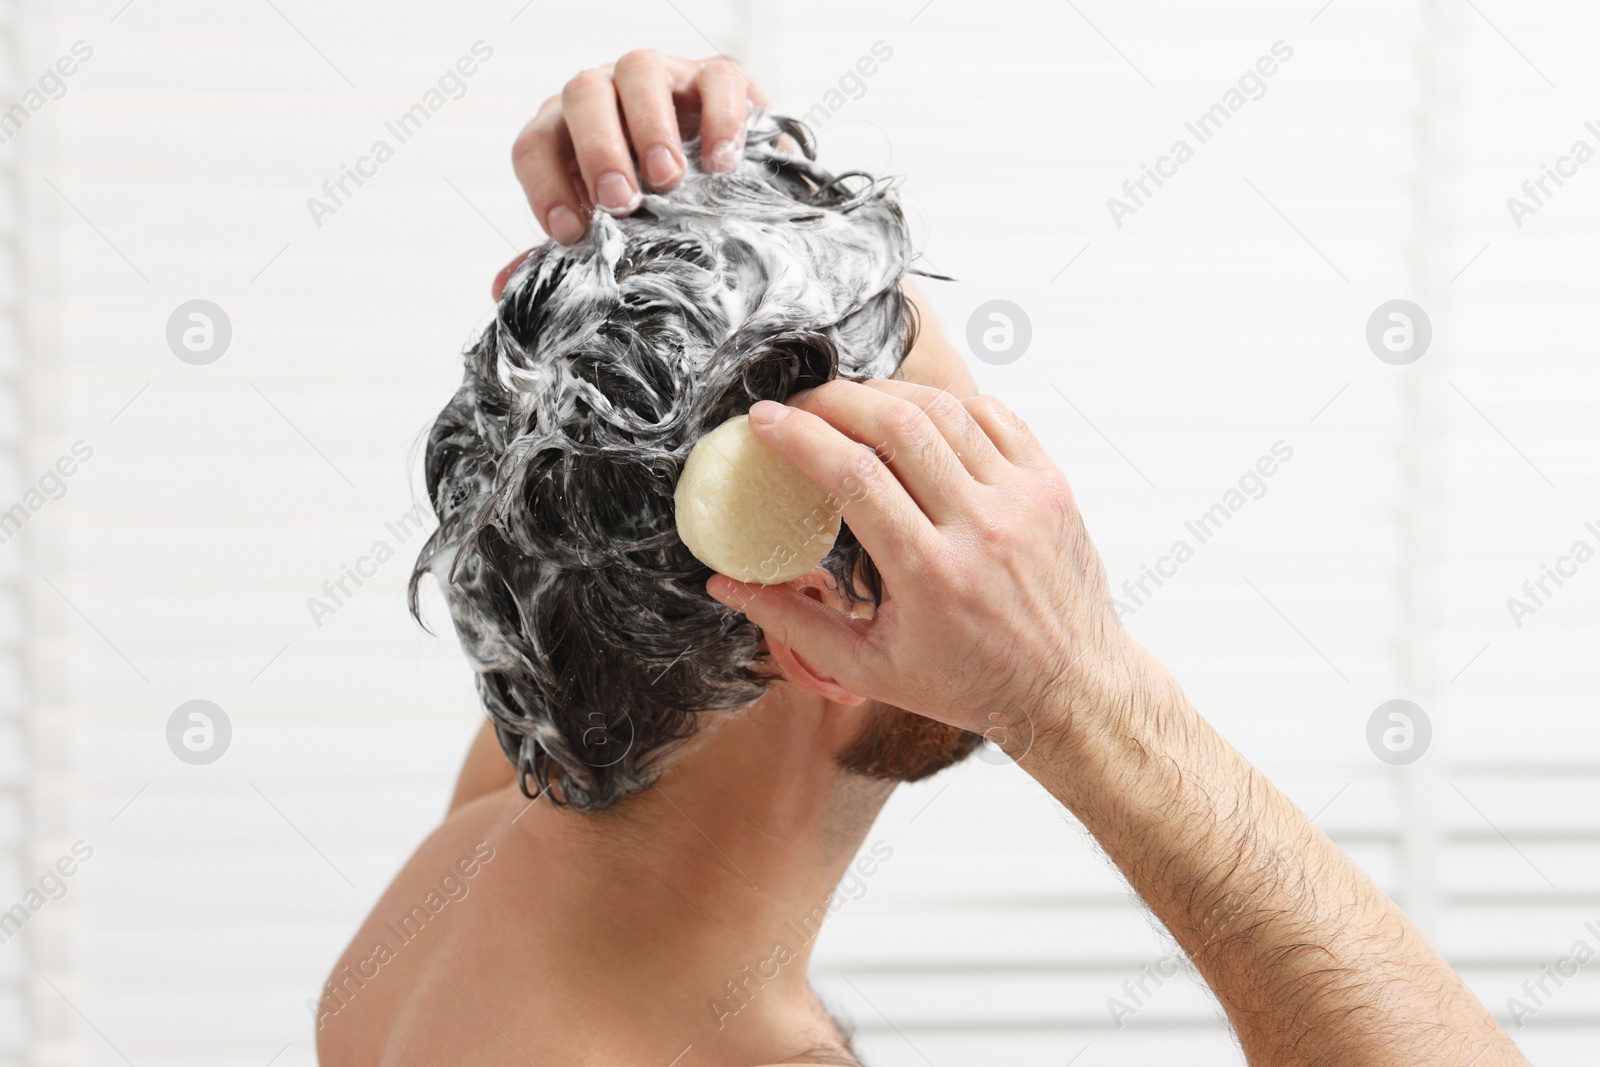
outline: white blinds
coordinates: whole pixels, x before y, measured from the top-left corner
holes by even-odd
[[[9,186],[7,304],[5,430],[7,508],[79,439],[94,453],[0,554],[11,618],[4,637],[4,907],[81,838],[94,854],[0,955],[0,1063],[312,1063],[307,998],[388,877],[437,818],[477,712],[454,641],[421,635],[402,610],[408,544],[389,530],[414,504],[413,442],[456,382],[454,354],[487,312],[488,279],[535,232],[506,162],[515,129],[569,74],[644,43],[695,56],[717,46],[747,58],[779,105],[818,119],[825,161],[906,174],[905,197],[930,268],[961,280],[924,286],[956,337],[980,303],[1009,299],[1031,319],[1032,347],[1014,364],[976,364],[982,383],[1030,419],[1071,476],[1117,587],[1161,566],[1126,623],[1176,669],[1198,706],[1402,901],[1503,1018],[1512,995],[1535,1009],[1513,1033],[1539,1062],[1575,1061],[1600,1033],[1600,987],[1590,966],[1557,984],[1544,976],[1600,923],[1600,731],[1594,715],[1597,567],[1580,567],[1517,626],[1505,605],[1598,521],[1594,286],[1600,164],[1578,168],[1517,228],[1504,202],[1592,133],[1597,15],[1575,4],[1260,4],[635,2],[593,12],[511,0],[451,5],[41,1],[10,10],[6,105],[81,39],[94,55],[0,152]],[[977,763],[898,795],[874,833],[895,855],[832,922],[818,956],[818,986],[855,1023],[873,1065],[1237,1063],[1214,1006],[1164,958],[1168,948],[1077,828],[1012,768]],[[318,227],[306,206],[481,39],[494,55]],[[1426,757],[1395,768],[1367,748],[1368,716],[1392,698],[1419,704],[1433,726]],[[1404,298],[1426,309],[1432,347],[1408,367],[1380,362],[1365,338],[1374,308]],[[202,766],[175,759],[166,735],[175,708],[197,698],[220,706],[233,729],[226,757]],[[198,299],[222,308],[233,339],[213,364],[181,363],[165,334],[175,308]],[[1203,544],[1188,530],[1279,442],[1294,451]],[[330,616],[314,619],[306,603],[381,539],[398,552]],[[1292,52],[1201,145],[1188,129],[1282,41]],[[1171,170],[1117,226],[1106,204],[1148,166]],[[1162,165],[1182,137],[1193,158]],[[1185,538],[1193,557],[1161,564]]]

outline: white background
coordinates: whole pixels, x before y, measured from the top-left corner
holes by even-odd
[[[489,315],[489,278],[537,233],[507,164],[514,132],[569,75],[643,44],[697,57],[718,49],[746,58],[781,110],[806,112],[879,40],[894,54],[820,130],[823,162],[906,175],[904,197],[929,266],[960,281],[925,286],[953,335],[984,300],[1013,300],[1032,319],[1032,347],[1009,366],[976,364],[981,384],[1023,413],[1070,474],[1115,585],[1140,574],[1278,440],[1294,458],[1126,624],[1172,666],[1205,714],[1381,881],[1507,1022],[1509,997],[1600,924],[1600,726],[1596,723],[1598,562],[1516,627],[1505,602],[1600,520],[1596,279],[1600,162],[1590,163],[1518,228],[1505,202],[1600,119],[1600,10],[1574,2],[1333,0],[1284,3],[652,0],[575,4],[148,0],[0,4],[6,107],[79,39],[94,55],[1,152],[0,511],[78,439],[95,454],[0,553],[0,909],[81,838],[95,854],[0,956],[0,1064],[307,1064],[314,1060],[306,1000],[391,875],[439,816],[478,711],[453,638],[424,635],[404,613],[402,590],[415,539],[333,617],[314,625],[305,603],[413,505],[417,438],[456,385],[459,349]],[[1236,1063],[1240,1059],[1209,1000],[1188,979],[1171,980],[1118,1029],[1106,1002],[1169,949],[1078,829],[1013,768],[978,763],[898,794],[875,831],[895,856],[829,927],[816,975],[874,1065]],[[338,214],[315,226],[305,203],[480,38],[495,56]],[[1281,39],[1294,57],[1151,201],[1117,227],[1105,203]],[[1600,1028],[1600,961],[1558,990],[1513,1036],[1541,1064],[1591,1060]],[[1394,697],[1417,701],[1433,723],[1430,751],[1407,768],[1380,763],[1364,739],[1369,714]],[[1364,340],[1372,310],[1399,297],[1425,307],[1435,340],[1412,366],[1380,363]],[[196,297],[225,308],[234,340],[216,364],[186,366],[166,346],[167,316]],[[166,747],[167,717],[196,697],[225,708],[234,738],[220,762],[190,767]]]

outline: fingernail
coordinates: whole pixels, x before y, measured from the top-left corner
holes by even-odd
[[[595,184],[599,205],[609,213],[616,215],[625,214],[633,210],[639,202],[640,195],[633,187],[630,181],[621,172],[611,171],[602,175]]]
[[[704,159],[708,170],[716,172],[731,172],[735,170],[743,154],[745,138],[742,129],[738,138],[719,141],[713,144]]]
[[[578,216],[573,210],[565,205],[558,205],[549,211],[546,220],[546,227],[551,236],[561,243],[568,245],[575,243],[583,236],[585,228]]]
[[[647,179],[654,188],[663,189],[674,183],[682,175],[682,169],[675,154],[665,146],[658,145],[650,149],[646,154],[644,160],[644,167]]]
[[[789,406],[769,400],[761,400],[749,409],[749,418],[751,423],[759,425],[771,425],[789,416],[793,410]]]

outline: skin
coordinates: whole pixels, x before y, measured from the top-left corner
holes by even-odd
[[[707,588],[849,691],[971,730],[984,731],[1080,819],[1193,961],[1228,1015],[1251,1065],[1507,1065],[1527,1063],[1493,1018],[1386,895],[1282,794],[1204,721],[1168,671],[1120,628],[1101,566],[1065,478],[1022,421],[991,396],[960,399],[908,382],[835,382],[796,396],[788,405],[762,401],[749,412],[754,432],[828,490],[864,483],[842,514],[886,577],[887,598],[872,620],[856,619],[783,587],[746,586],[715,575]],[[893,456],[886,465],[859,443]]]
[[[828,899],[892,787],[841,773],[832,762],[872,710],[829,701],[803,686],[780,683],[749,712],[729,719],[681,756],[655,787],[602,814],[581,814],[523,798],[509,782],[477,795],[464,779],[454,810],[408,861],[336,967],[335,983],[379,942],[398,943],[385,924],[407,913],[453,864],[487,841],[495,852],[470,881],[467,897],[451,903],[388,963],[364,968],[371,980],[347,988],[344,1004],[329,995],[317,1037],[320,1062],[330,1067],[550,1063],[586,1065],[666,1064],[689,1048],[680,1063],[727,1067],[800,1062],[849,1063],[833,1045],[834,1031],[804,984],[810,949],[785,929]],[[781,939],[799,952],[733,1017],[721,1019],[708,1007],[747,966],[762,967]],[[469,760],[468,775],[493,773]],[[828,1048],[822,1059],[802,1054]]]
[[[569,81],[561,93],[547,99],[513,144],[513,165],[537,220],[547,233],[565,245],[582,237],[595,204],[618,216],[632,212],[642,187],[664,192],[679,183],[687,166],[681,138],[700,131],[707,171],[732,171],[742,155],[748,103],[765,106],[767,98],[736,62],[723,57],[699,61],[662,55],[652,50],[635,50],[610,65],[581,73]]]
[[[767,641],[764,648],[784,676],[760,701],[739,713],[716,713],[652,788],[601,814],[581,814],[523,797],[490,729],[482,727],[469,749],[446,819],[410,857],[334,967],[317,1031],[318,1060],[327,1067],[420,1067],[541,1063],[602,1067],[625,1063],[666,1065],[687,1048],[677,1067],[744,1067],[798,1063],[853,1064],[807,984],[810,947],[789,931],[828,900],[894,786],[843,772],[835,765],[879,707],[803,664],[782,643]],[[976,389],[960,358],[924,310],[924,329],[898,376],[970,397]],[[390,928],[484,841],[494,854],[465,884],[466,896],[448,903],[404,946]],[[734,1016],[720,1019],[709,1006],[746,967],[763,968],[780,940],[797,954]],[[819,603],[845,609],[821,569],[791,585]],[[380,940],[394,952],[388,963],[371,963]]]
[[[987,734],[1081,820],[1198,967],[1227,1013],[1251,1065],[1499,1067],[1527,1063],[1482,1005],[1373,882],[1203,720],[1170,673],[1122,630],[1068,482],[1021,420],[993,397],[977,396],[955,350],[929,327],[895,381],[833,382],[779,404],[763,401],[749,412],[756,434],[845,501],[844,517],[879,567],[888,593],[879,612],[851,615],[817,573],[783,587],[756,587],[713,576],[707,592],[756,621],[784,678],[747,711],[720,716],[675,757],[657,785],[604,814],[580,815],[521,797],[491,737],[474,742],[447,818],[401,871],[339,964],[357,966],[394,920],[475,847],[495,850],[453,902],[322,1020],[317,1047],[325,1065],[665,1063],[728,1065],[848,1062],[804,982],[808,945],[721,1027],[706,1004],[834,888],[893,786],[840,772],[833,762],[884,703]],[[611,69],[579,75],[518,140],[518,174],[543,225],[554,205],[580,209],[607,172],[662,146],[682,154],[661,109],[700,109],[709,133],[758,92],[690,62],[631,53]]]

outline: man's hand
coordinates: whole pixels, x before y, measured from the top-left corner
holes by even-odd
[[[570,79],[561,93],[546,100],[515,141],[512,154],[515,171],[540,226],[557,241],[570,245],[583,237],[595,205],[615,215],[627,215],[637,206],[642,189],[664,191],[676,185],[687,171],[682,140],[698,131],[702,138],[704,167],[710,171],[733,171],[742,155],[749,103],[765,107],[766,97],[739,64],[723,56],[699,61],[638,49],[605,66],[583,72]],[[496,300],[515,263],[495,281]]]
[[[828,609],[789,586],[762,587],[714,576],[707,589],[854,693],[887,702],[990,737],[1006,749],[1028,747],[1037,729],[1055,732],[1056,723],[1031,721],[1040,714],[1093,713],[1143,680],[1143,659],[1116,619],[1100,559],[1089,540],[1066,479],[1024,423],[992,396],[958,400],[947,392],[906,382],[877,380],[864,384],[840,379],[794,398],[789,406],[763,401],[749,411],[756,435],[789,458],[838,501],[844,519],[883,575],[889,595],[871,619],[856,619]]]
[[[885,579],[884,604],[870,619],[847,618],[786,587],[747,586],[715,575],[707,589],[846,689],[990,735],[1077,815],[1193,962],[1224,1007],[1251,1065],[1369,1067],[1508,1067],[1527,1063],[1479,1001],[1379,888],[1200,717],[1165,670],[1125,636],[1112,610],[1103,572],[1062,475],[1021,421],[989,397],[966,400],[908,383],[837,381],[798,396],[791,407],[763,401],[750,412],[756,434],[836,495],[846,520]]]

